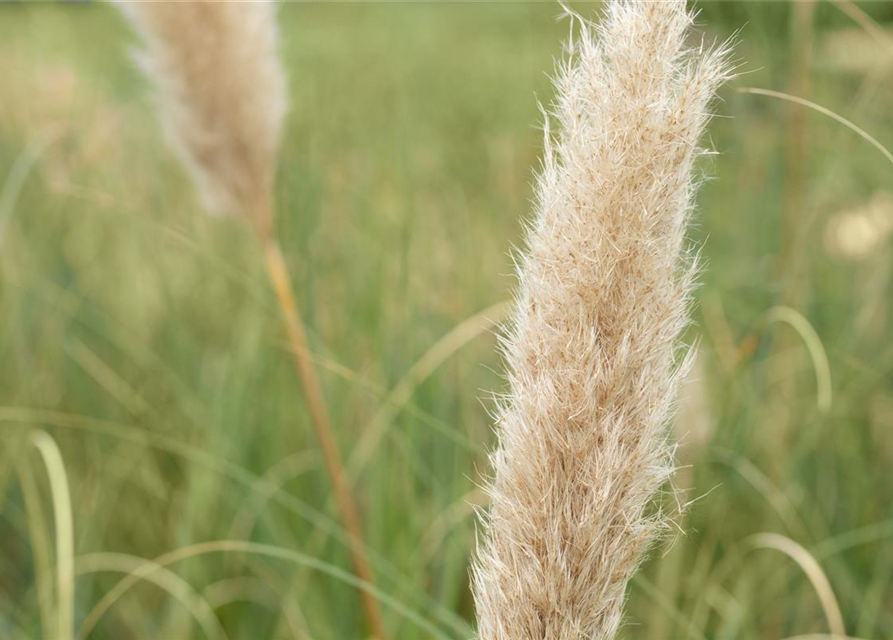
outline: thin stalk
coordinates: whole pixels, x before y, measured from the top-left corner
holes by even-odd
[[[306,332],[294,294],[291,280],[278,241],[266,225],[261,225],[259,234],[262,244],[266,267],[281,313],[301,390],[306,403],[311,424],[322,452],[327,473],[331,482],[342,521],[349,538],[349,549],[356,576],[365,583],[374,584],[372,571],[364,548],[358,509],[349,488],[340,454],[334,439],[331,423],[321,389],[310,359]],[[360,594],[370,633],[378,640],[386,639],[377,600],[368,592],[362,590]]]
[[[808,160],[808,137],[806,113],[799,105],[788,103],[784,117],[784,202],[782,238],[777,265],[778,278],[782,285],[778,298],[780,306],[800,308],[804,301],[806,275],[803,271],[805,233],[809,228],[808,195],[806,175]],[[788,85],[788,94],[807,98],[810,92],[810,72],[814,34],[815,0],[793,1],[791,13],[790,67]],[[797,380],[785,374],[775,389],[775,395],[785,405],[789,405],[797,395]],[[775,451],[786,451],[791,428],[789,424],[775,430]],[[773,353],[778,354],[788,351],[793,347],[792,336],[783,333],[777,335],[773,343]],[[779,366],[787,362],[787,357],[774,360]]]
[[[806,191],[805,168],[807,157],[807,125],[804,111],[794,104],[789,104],[786,114],[784,163],[785,171],[784,196],[785,210],[785,222],[783,244],[779,258],[778,269],[779,276],[786,282],[781,303],[796,307],[798,295],[796,284],[798,280],[793,272],[798,266],[800,253],[803,224],[806,219]],[[788,94],[808,98],[810,86],[810,71],[814,33],[815,0],[803,0],[793,3],[791,34],[791,62]]]

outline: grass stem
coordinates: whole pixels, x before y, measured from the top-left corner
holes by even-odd
[[[319,444],[344,526],[349,538],[349,548],[356,576],[365,583],[374,584],[371,568],[364,548],[358,509],[347,482],[343,464],[334,438],[326,404],[309,356],[307,335],[293,291],[291,280],[278,242],[272,233],[261,232],[266,267],[283,319],[296,373],[306,404],[311,424]],[[361,591],[361,596],[369,630],[376,640],[382,640],[386,637],[377,602],[369,592]]]

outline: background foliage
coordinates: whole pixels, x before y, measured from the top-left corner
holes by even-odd
[[[69,480],[76,556],[76,621],[78,626],[135,562],[204,541],[242,539],[306,554],[336,568],[350,566],[255,246],[238,223],[204,216],[154,122],[148,90],[125,52],[134,38],[113,8],[91,4],[2,4],[0,17],[0,638],[41,638],[54,615],[54,524],[50,487],[28,434],[43,429],[58,443]],[[753,534],[772,531],[799,543],[826,572],[850,636],[893,638],[893,347],[889,339],[893,167],[876,148],[832,119],[772,98],[735,92],[735,87],[758,86],[802,95],[850,119],[889,148],[893,143],[893,4],[860,4],[875,23],[857,25],[849,2],[817,3],[805,24],[789,2],[703,2],[700,21],[708,39],[725,39],[739,28],[743,76],[725,90],[709,135],[715,148],[692,236],[706,260],[691,337],[701,336],[699,363],[682,403],[679,484],[693,502],[677,520],[683,532],[656,551],[631,587],[627,638],[777,638],[828,631],[817,591],[794,560],[754,542]],[[474,533],[473,505],[485,504],[478,486],[492,439],[487,407],[504,383],[488,317],[496,321],[513,285],[510,250],[520,243],[542,141],[537,100],[549,104],[549,72],[569,26],[552,3],[284,4],[281,45],[293,98],[277,187],[279,232],[298,286],[333,416],[364,514],[367,536],[381,590],[452,638],[472,637],[473,610],[467,583]],[[198,638],[204,635],[184,607],[204,597],[228,638],[361,638],[356,592],[341,579],[291,560],[229,550],[178,561],[168,567],[195,591],[137,582],[101,616],[91,638]],[[392,607],[385,610],[393,638],[429,637]]]

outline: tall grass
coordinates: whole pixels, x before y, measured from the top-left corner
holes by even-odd
[[[41,618],[56,624],[52,494],[43,464],[26,434],[43,429],[58,443],[68,479],[74,523],[75,629],[136,567],[200,549],[225,547],[164,566],[206,602],[229,638],[358,638],[366,627],[332,493],[295,378],[276,300],[266,283],[265,266],[241,225],[197,214],[193,185],[165,144],[144,78],[122,52],[137,41],[116,12],[100,3],[0,4],[0,185],[4,212],[0,273],[0,637],[40,638]],[[276,229],[306,323],[339,448],[347,454],[369,437],[368,463],[357,462],[353,489],[362,508],[365,540],[379,592],[439,630],[439,637],[382,602],[383,617],[392,638],[472,637],[475,614],[467,580],[480,481],[493,440],[487,394],[503,384],[490,330],[457,342],[479,313],[509,298],[515,285],[509,248],[523,239],[517,215],[530,208],[532,169],[543,154],[537,102],[552,103],[548,75],[569,28],[549,3],[282,3],[280,11],[282,65],[292,76],[276,186]],[[807,157],[799,313],[827,355],[832,406],[819,410],[812,350],[789,322],[767,322],[767,311],[782,305],[776,274],[784,191],[783,100],[726,89],[705,143],[721,153],[703,165],[710,179],[699,190],[697,223],[688,231],[705,264],[693,314],[701,340],[695,373],[707,406],[695,427],[677,424],[689,507],[677,521],[686,535],[670,535],[631,580],[622,637],[776,639],[830,632],[823,602],[801,564],[774,548],[759,548],[753,534],[781,534],[807,551],[826,576],[850,636],[867,639],[893,636],[891,440],[890,239],[844,259],[824,248],[839,215],[865,206],[889,187],[890,165],[876,148],[834,119],[803,106]],[[832,3],[816,4],[810,101],[844,117],[890,149],[893,96],[878,41]],[[781,2],[701,2],[697,27],[722,40],[746,23],[736,54],[748,62],[741,84],[788,93],[791,6]],[[138,579],[96,621],[90,640],[127,637],[204,638],[196,597]],[[29,467],[40,512],[33,522],[13,462]],[[861,3],[873,21],[888,31],[892,17],[884,3]],[[799,380],[791,398],[778,393],[779,375]],[[770,348],[784,332],[792,337],[784,351]]]

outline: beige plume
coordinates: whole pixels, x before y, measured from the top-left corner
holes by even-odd
[[[363,539],[359,510],[347,482],[325,399],[311,360],[307,334],[286,264],[272,225],[273,185],[286,101],[284,76],[276,53],[275,3],[258,0],[235,2],[224,0],[147,1],[117,3],[143,35],[146,47],[139,61],[157,89],[158,109],[170,141],[190,171],[208,207],[215,211],[243,215],[250,221],[262,245],[271,285],[278,301],[297,376],[347,537],[347,544],[358,580],[369,586],[375,582]],[[385,640],[386,634],[379,607],[371,589],[362,589],[360,595],[370,637]]]
[[[119,2],[119,6],[142,34],[146,49],[139,54],[139,62],[156,87],[159,113],[168,138],[191,173],[206,206],[214,212],[248,215],[265,229],[270,223],[271,196],[286,100],[285,79],[276,54],[277,38],[275,3],[263,1],[223,2],[208,0]]]
[[[613,637],[621,622],[626,587],[649,544],[667,523],[651,502],[675,468],[666,430],[691,352],[680,345],[695,271],[694,257],[684,248],[684,235],[696,187],[692,166],[699,154],[698,141],[709,118],[709,105],[718,86],[729,76],[728,48],[688,48],[685,43],[692,19],[683,0],[654,2],[611,0],[599,27],[579,19],[568,57],[556,75],[555,138],[546,130],[545,164],[538,178],[536,213],[529,230],[527,251],[519,260],[519,292],[512,326],[503,344],[511,388],[501,404],[497,425],[499,444],[491,459],[496,475],[490,486],[491,502],[473,579],[480,640],[603,640]]]

